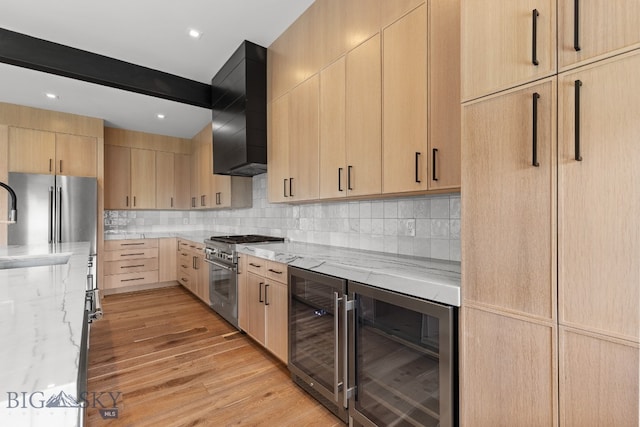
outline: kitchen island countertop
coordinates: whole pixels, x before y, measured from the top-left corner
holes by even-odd
[[[297,242],[242,245],[237,248],[239,252],[279,262],[320,273],[342,278],[409,295],[453,306],[460,306],[460,262],[418,257]]]
[[[42,258],[54,254],[70,255],[65,264],[5,269],[0,270],[0,360],[2,367],[0,374],[0,424],[15,426],[68,426],[77,424],[79,412],[78,407],[46,407],[48,399],[54,399],[62,393],[77,399],[77,382],[84,310],[89,243],[65,243],[56,245],[32,245],[0,247],[0,257],[4,260],[23,260],[28,257]]]

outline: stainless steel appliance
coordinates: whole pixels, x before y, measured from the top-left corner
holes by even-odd
[[[97,182],[95,178],[16,173],[9,173],[8,183],[14,190],[18,198],[17,209],[20,213],[20,220],[8,227],[8,243],[17,245],[28,244],[91,241],[91,253],[96,254],[97,206]]]
[[[210,299],[212,309],[238,329],[237,273],[238,259],[236,245],[241,244],[275,242],[282,242],[284,238],[258,235],[234,235],[232,236],[213,236],[205,240],[205,260],[209,265]]]
[[[420,426],[447,427],[457,425],[457,368],[456,339],[457,333],[456,308],[358,283],[289,266],[290,318],[289,368],[295,382],[314,396],[344,421],[356,426]]]

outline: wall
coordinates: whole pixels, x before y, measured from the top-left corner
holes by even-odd
[[[203,230],[231,234],[261,234],[285,236],[291,240],[353,248],[460,261],[460,193],[431,196],[421,196],[376,200],[323,203],[296,205],[270,204],[267,200],[267,174],[253,177],[253,208],[243,209],[211,211],[105,211],[105,232],[110,233]]]

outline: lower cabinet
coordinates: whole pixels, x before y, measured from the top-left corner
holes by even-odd
[[[128,291],[135,287],[157,283],[159,279],[159,256],[157,239],[133,239],[131,240],[118,240],[106,241],[104,246],[104,278],[102,288],[106,294]]]
[[[288,300],[287,265],[251,256],[243,256],[244,268],[241,263],[241,273],[247,277],[239,279],[239,324],[242,329],[282,361],[288,364]]]
[[[177,264],[177,279],[179,283],[208,305],[210,305],[209,284],[209,270],[207,265],[204,260],[204,244],[181,239],[178,241]]]

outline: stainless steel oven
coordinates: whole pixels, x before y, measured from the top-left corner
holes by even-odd
[[[406,426],[451,427],[457,425],[457,315],[456,308],[358,283],[289,266],[290,303],[289,308],[289,367],[293,380],[346,422],[354,426]]]
[[[237,245],[242,244],[273,242],[283,242],[283,238],[278,237],[255,235],[237,235],[233,236],[213,236],[205,240],[205,260],[209,265],[209,291],[211,308],[238,329],[238,308],[237,287],[238,283],[237,274],[238,266]]]

